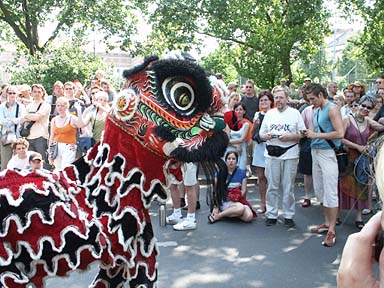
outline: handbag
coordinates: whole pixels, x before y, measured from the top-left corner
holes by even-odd
[[[51,160],[55,160],[57,158],[58,154],[58,142],[52,142],[49,146],[49,157]]]
[[[7,132],[6,130],[6,134],[1,136],[1,142],[3,146],[6,146],[12,144],[17,138],[16,132],[17,130],[17,125],[14,125],[14,131],[13,132],[11,128],[8,128]],[[18,116],[19,108],[19,104],[16,104],[16,119]]]
[[[93,137],[85,136],[83,137],[79,137],[77,142],[78,148],[78,149],[81,153],[85,153],[91,148],[95,145],[96,141]],[[93,122],[92,131],[92,132],[94,131],[96,116],[98,112],[98,108],[96,109],[95,118]]]
[[[285,153],[290,149],[298,144],[299,143],[296,143],[287,147],[283,147],[275,145],[266,145],[266,148],[269,156],[279,157]]]
[[[259,134],[261,126],[263,120],[265,115],[261,113],[259,113],[258,116],[259,120],[259,124],[254,130],[252,136],[252,140],[257,142],[259,144],[263,142],[266,142],[260,138],[260,134]]]
[[[28,137],[30,134],[30,130],[33,125],[36,122],[34,121],[28,121],[26,122],[25,122],[21,125],[19,133],[20,133],[20,136],[24,137]]]
[[[96,142],[94,138],[92,137],[79,137],[78,142],[78,147],[79,151],[83,153],[87,152],[90,148],[94,146]]]
[[[1,138],[1,142],[3,146],[6,146],[12,144],[17,138],[16,134],[12,130],[8,130],[5,135],[2,135]]]
[[[33,125],[36,121],[26,121],[21,125],[19,133],[20,133],[20,136],[24,137],[28,137],[30,135],[30,131]],[[35,113],[37,113],[40,108],[42,104],[43,103],[40,103]]]

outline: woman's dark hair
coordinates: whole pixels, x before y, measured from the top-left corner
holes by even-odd
[[[231,154],[235,155],[236,159],[236,162],[238,162],[238,160],[239,156],[237,152],[233,151],[230,151],[226,153],[225,158],[225,162],[227,160],[230,154]]]
[[[269,90],[263,90],[265,91],[261,91],[258,96],[258,97],[260,103],[260,100],[263,96],[267,96],[268,98],[271,102],[271,107],[273,106],[274,102],[274,98],[272,94]]]
[[[246,108],[242,102],[239,102],[235,104],[233,108],[233,111],[235,111],[237,107],[242,106],[242,107],[244,110],[245,112],[246,110]]]

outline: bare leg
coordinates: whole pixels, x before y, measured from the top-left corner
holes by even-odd
[[[180,208],[180,191],[179,193],[178,185],[174,184],[171,184],[170,188],[171,194],[171,196],[173,204],[174,209],[176,209]]]
[[[336,221],[338,213],[338,207],[334,208],[330,208],[324,207],[325,216],[326,220],[326,224],[328,219],[329,225],[329,231],[335,233],[336,227]]]
[[[266,206],[266,194],[267,184],[267,180],[265,176],[265,168],[260,167],[256,167],[257,174],[258,178],[259,188],[260,193],[261,205],[260,206],[261,210],[265,210]]]
[[[313,188],[313,184],[312,175],[304,175],[304,183],[305,199],[310,199],[311,197],[312,192]]]
[[[188,198],[188,213],[195,213],[196,209],[197,193],[196,189],[196,185],[192,185],[194,186],[185,186],[185,190]]]
[[[213,215],[214,221],[217,221],[224,217],[236,218],[240,218],[243,221],[248,222],[252,221],[253,215],[251,209],[247,206],[237,202],[238,203],[234,203],[229,207],[223,211],[219,212],[217,208],[216,207],[213,211]]]

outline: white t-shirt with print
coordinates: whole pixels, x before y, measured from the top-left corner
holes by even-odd
[[[306,128],[301,115],[299,111],[291,107],[287,107],[282,113],[276,108],[271,109],[266,113],[260,129],[260,134],[270,134],[279,136],[284,135],[298,134],[300,130],[304,130]],[[269,156],[267,150],[265,150],[264,156],[270,158],[276,158],[285,160],[288,159],[295,159],[299,157],[299,144],[290,149],[285,153],[279,157]],[[266,145],[276,145],[282,147],[288,147],[298,142],[291,141],[285,142],[281,141],[277,138],[273,138],[267,141]]]

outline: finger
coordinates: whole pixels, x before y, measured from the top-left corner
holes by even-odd
[[[366,238],[368,241],[373,242],[375,241],[376,236],[382,227],[381,226],[381,219],[382,213],[381,211],[377,213],[366,223],[361,231],[361,235],[362,233]]]

